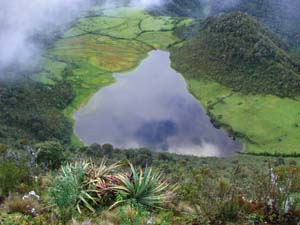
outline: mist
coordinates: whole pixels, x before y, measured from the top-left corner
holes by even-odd
[[[142,7],[146,7],[157,6],[163,3],[161,0],[135,0],[129,1],[123,0],[119,1],[91,0],[30,0],[10,0],[8,1],[1,1],[0,12],[0,78],[6,76],[12,76],[16,73],[30,71],[37,64],[42,51],[47,45],[52,43],[65,30],[67,26],[79,16],[82,11],[87,9],[93,4],[99,4],[118,3],[118,5],[128,5]]]

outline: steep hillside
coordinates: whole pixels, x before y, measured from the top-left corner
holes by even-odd
[[[62,111],[70,102],[73,98],[73,94],[71,86],[65,82],[61,81],[51,87],[27,80],[28,79],[21,79],[20,82],[8,83],[4,82],[0,82],[0,143],[13,144],[20,142],[26,143],[30,142],[41,141],[52,139],[56,139],[66,143],[69,142],[69,135],[72,131],[72,126],[68,119],[63,115]]]
[[[210,18],[187,29],[178,31],[181,36],[190,39],[181,47],[173,49],[172,59],[178,70],[193,79],[201,78],[210,79],[218,82],[237,91],[241,91],[244,93],[254,93],[271,94],[283,97],[294,97],[300,95],[300,65],[292,59],[288,52],[288,46],[275,35],[253,18],[240,12],[237,12]],[[191,33],[197,33],[191,37],[186,37]]]
[[[225,9],[225,11],[234,11],[239,10],[255,17],[269,27],[271,30],[290,42],[294,46],[298,47],[300,43],[300,29],[299,25],[300,21],[300,13],[299,15],[300,7],[300,2],[296,0],[284,0],[286,1],[278,0],[240,0],[234,7],[229,9]]]

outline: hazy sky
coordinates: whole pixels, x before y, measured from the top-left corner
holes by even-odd
[[[40,51],[32,39],[33,35],[40,32],[44,33],[53,29],[56,25],[65,23],[73,19],[81,9],[88,5],[89,0],[29,0],[11,0],[7,1],[1,1],[0,14],[0,69],[11,64],[25,63],[30,62],[33,56]]]

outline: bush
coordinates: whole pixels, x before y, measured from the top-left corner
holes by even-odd
[[[53,170],[58,168],[61,166],[62,162],[66,160],[65,151],[64,147],[58,142],[54,141],[48,141],[46,142],[40,143],[35,146],[38,150],[36,159],[38,164],[46,168],[52,169]]]
[[[26,215],[30,215],[35,216],[40,207],[38,201],[33,197],[24,198],[24,200],[21,196],[17,195],[11,195],[5,202],[5,206],[7,209],[9,213],[13,213],[18,212]]]
[[[59,214],[64,221],[70,219],[73,213],[75,208],[79,209],[79,204],[80,200],[84,202],[87,207],[93,211],[94,210],[85,199],[87,194],[83,188],[83,182],[85,181],[86,171],[87,164],[81,163],[75,163],[73,164],[69,164],[62,167],[59,173],[53,180],[49,189],[49,195],[51,203],[58,208]]]
[[[19,185],[23,182],[27,182],[27,184],[30,180],[29,169],[22,165],[17,165],[11,161],[5,161],[7,162],[0,163],[0,192],[2,195],[7,196],[10,192],[14,192]]]
[[[147,224],[147,222],[150,218],[150,214],[143,206],[139,205],[135,205],[133,206],[127,206],[121,207],[117,210],[117,214],[119,219],[120,224],[125,225],[130,225]]]

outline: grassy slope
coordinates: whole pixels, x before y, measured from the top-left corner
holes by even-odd
[[[72,119],[73,112],[88,101],[89,98],[102,87],[106,86],[114,82],[113,72],[125,72],[134,69],[147,55],[150,50],[157,49],[166,49],[171,45],[179,41],[179,40],[173,33],[176,27],[185,24],[185,19],[175,19],[168,17],[152,17],[140,9],[128,8],[120,8],[112,10],[104,10],[94,7],[92,15],[87,14],[87,16],[80,19],[75,26],[66,31],[62,39],[58,40],[48,51],[44,56],[44,70],[37,77],[40,81],[50,84],[62,78],[63,72],[67,70],[67,75],[66,79],[72,84],[76,96],[72,103],[64,110],[65,114]],[[72,140],[73,144],[80,145],[79,140],[73,135]]]
[[[241,138],[246,146],[247,152],[263,153],[267,152],[272,153],[291,154],[300,152],[298,147],[300,143],[299,137],[300,111],[300,101],[268,95],[263,96],[259,95],[245,95],[237,93],[232,93],[230,89],[213,81],[195,80],[187,80],[190,90],[201,102],[207,109],[211,105],[215,106],[208,111],[218,122],[222,123],[224,128],[230,129],[227,124],[236,132],[241,133],[246,136]],[[217,105],[213,105],[221,99],[222,99]]]

